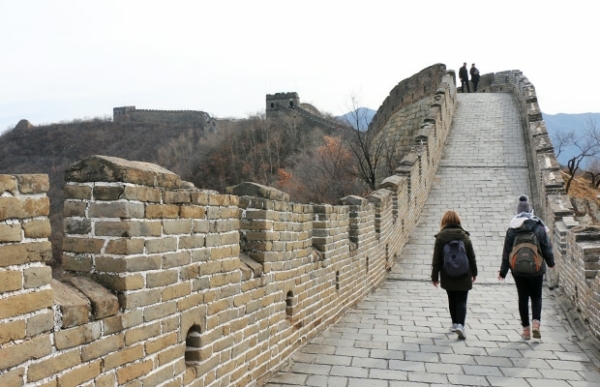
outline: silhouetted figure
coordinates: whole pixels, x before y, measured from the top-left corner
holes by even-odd
[[[477,92],[477,86],[480,79],[480,75],[479,71],[476,67],[474,63],[473,63],[471,68],[470,70],[471,80],[473,83],[474,92]]]
[[[467,63],[465,62],[459,71],[459,77],[461,81],[461,90],[464,94],[465,83],[466,84],[467,90],[470,94],[469,79],[469,73],[467,67]]]

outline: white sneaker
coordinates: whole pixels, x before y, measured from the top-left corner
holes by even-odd
[[[456,332],[456,330],[459,324],[453,324],[449,329],[449,331],[454,332]]]
[[[465,329],[461,324],[457,324],[456,330],[455,331],[457,334],[459,339],[466,339],[466,336]]]

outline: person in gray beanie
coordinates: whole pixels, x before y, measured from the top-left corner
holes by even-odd
[[[532,337],[541,338],[540,326],[541,321],[543,277],[546,271],[546,266],[553,268],[555,264],[551,242],[548,234],[549,230],[541,220],[533,215],[533,211],[526,195],[520,195],[517,207],[517,215],[511,220],[505,236],[501,267],[498,274],[498,280],[504,280],[510,268],[516,285],[518,296],[518,306],[523,329],[521,336],[528,341]],[[515,263],[517,256],[521,254],[522,245],[530,249],[531,253],[535,249],[535,254],[542,257],[541,265],[536,265],[537,269],[533,272],[522,272]],[[532,320],[530,326],[529,313],[529,300],[531,300]]]
[[[527,213],[531,212],[531,207],[529,203],[528,198],[526,195],[521,195],[519,198],[519,202],[517,208],[517,214],[523,213]]]

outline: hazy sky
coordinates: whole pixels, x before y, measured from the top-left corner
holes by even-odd
[[[535,85],[541,109],[546,114],[600,112],[595,92],[600,89],[600,77],[596,74],[598,6],[592,1],[547,2],[520,0],[454,2],[437,0],[389,1],[320,0],[286,1],[243,0],[181,1],[53,1],[0,0],[0,133],[25,118],[36,125],[80,118],[112,116],[112,107],[130,105],[143,109],[202,110],[216,117],[243,117],[264,111],[266,94],[296,91],[302,102],[311,103],[321,111],[339,115],[350,111],[352,95],[358,96],[361,106],[377,109],[398,82],[433,64],[443,63],[455,71],[465,62],[476,63],[482,73],[519,69]]]

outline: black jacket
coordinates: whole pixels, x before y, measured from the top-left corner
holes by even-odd
[[[537,238],[544,261],[542,264],[542,270],[538,275],[543,275],[546,271],[546,265],[553,268],[555,264],[551,242],[546,231],[546,227],[540,219],[528,213],[522,213],[513,218],[505,236],[501,268],[499,274],[502,278],[505,278],[510,267],[509,261],[509,257],[512,250],[515,238],[518,233],[524,231],[533,231]],[[520,274],[511,273],[515,276],[531,276]]]
[[[431,278],[432,282],[440,282],[443,289],[454,291],[469,291],[472,287],[472,277],[476,277],[478,272],[475,255],[471,241],[469,237],[470,234],[458,225],[448,225],[441,230],[435,237],[434,253],[433,253]],[[447,276],[443,269],[444,252],[443,252],[445,244],[453,240],[462,240],[465,246],[466,253],[469,260],[469,272],[464,276],[456,278]]]
[[[468,76],[469,74],[467,68],[464,66],[462,66],[459,70],[459,77],[462,82],[468,82],[469,78]]]
[[[471,80],[474,82],[478,82],[480,78],[480,75],[478,69],[475,67],[471,67],[469,72],[471,76]]]

